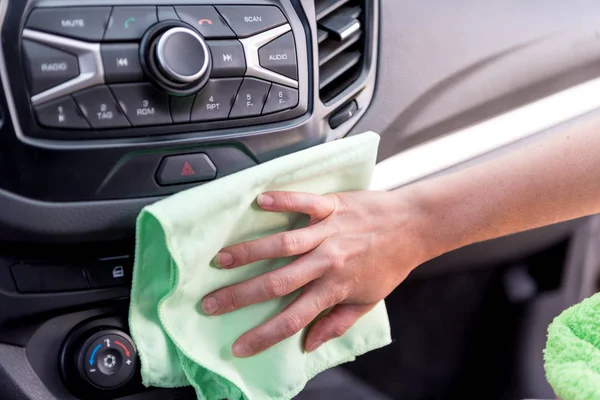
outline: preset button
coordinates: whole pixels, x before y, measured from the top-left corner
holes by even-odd
[[[222,119],[227,119],[238,90],[242,81],[242,78],[226,78],[224,79],[211,79],[200,93],[197,94],[192,110],[191,119],[193,122],[200,121],[204,121]]]
[[[239,90],[233,107],[229,116],[233,118],[257,116],[261,114],[265,101],[271,85],[270,83],[254,78],[245,78]]]
[[[39,123],[47,127],[67,129],[89,129],[89,125],[81,114],[75,103],[71,97],[67,96],[51,102],[40,105],[35,108],[36,115]]]
[[[79,106],[85,117],[93,128],[106,128],[129,127],[130,125],[127,119],[122,113],[110,91],[106,86],[97,86],[78,93],[74,94],[75,101]]]
[[[169,124],[172,122],[169,110],[169,102],[168,95],[160,92],[148,83],[134,83],[130,84],[112,85],[111,88],[120,106],[133,126],[139,126]]]
[[[299,98],[298,90],[277,84],[272,84],[272,86],[266,101],[262,114],[268,114],[294,108],[298,104]]]

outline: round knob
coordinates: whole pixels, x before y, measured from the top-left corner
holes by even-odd
[[[176,27],[168,30],[158,38],[155,53],[158,67],[167,78],[178,83],[192,83],[202,78],[207,72],[209,67],[210,55],[207,45],[203,38],[197,33],[188,28],[180,27]]]
[[[154,25],[147,30],[142,39],[140,49],[140,60],[145,73],[154,84],[169,94],[177,96],[183,96],[193,94],[201,90],[208,81],[212,68],[212,59],[210,49],[202,36],[190,26],[182,22],[174,21],[163,21]]]
[[[124,385],[130,381],[136,369],[136,363],[137,353],[130,337],[124,333],[118,330],[107,330],[98,332],[94,334],[84,341],[77,353],[77,368],[82,379],[88,382],[92,385],[100,389],[108,390],[117,388]]]

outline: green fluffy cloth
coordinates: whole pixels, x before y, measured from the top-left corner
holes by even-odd
[[[569,308],[556,317],[549,327],[546,348],[544,352],[546,375],[558,398],[562,400],[595,400],[600,399],[600,294],[596,294],[580,303]]]

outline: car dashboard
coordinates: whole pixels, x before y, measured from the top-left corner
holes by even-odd
[[[382,135],[372,189],[389,190],[486,160],[524,143],[589,118],[600,106],[598,72],[597,19],[592,11],[600,6],[589,0],[543,2],[545,6],[513,0],[492,3],[376,0],[0,0],[0,78],[2,86],[0,109],[0,397],[7,400],[68,399],[195,399],[192,389],[150,389],[142,386],[134,344],[126,331],[136,218],[142,207],[170,195],[312,146],[370,130]],[[444,273],[513,260],[565,240],[581,221],[574,221],[463,249],[424,265],[424,273]]]

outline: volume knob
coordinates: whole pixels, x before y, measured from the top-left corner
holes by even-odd
[[[174,21],[162,21],[149,28],[142,39],[140,50],[140,59],[146,75],[155,85],[172,95],[181,96],[194,94],[203,88],[208,81],[212,68],[212,61],[210,49],[202,35],[185,23]]]
[[[210,55],[207,44],[199,34],[187,28],[180,27],[176,27],[168,30],[157,39],[156,56],[157,65],[161,71],[168,79],[178,83],[192,83],[202,79],[207,74],[210,63]]]

